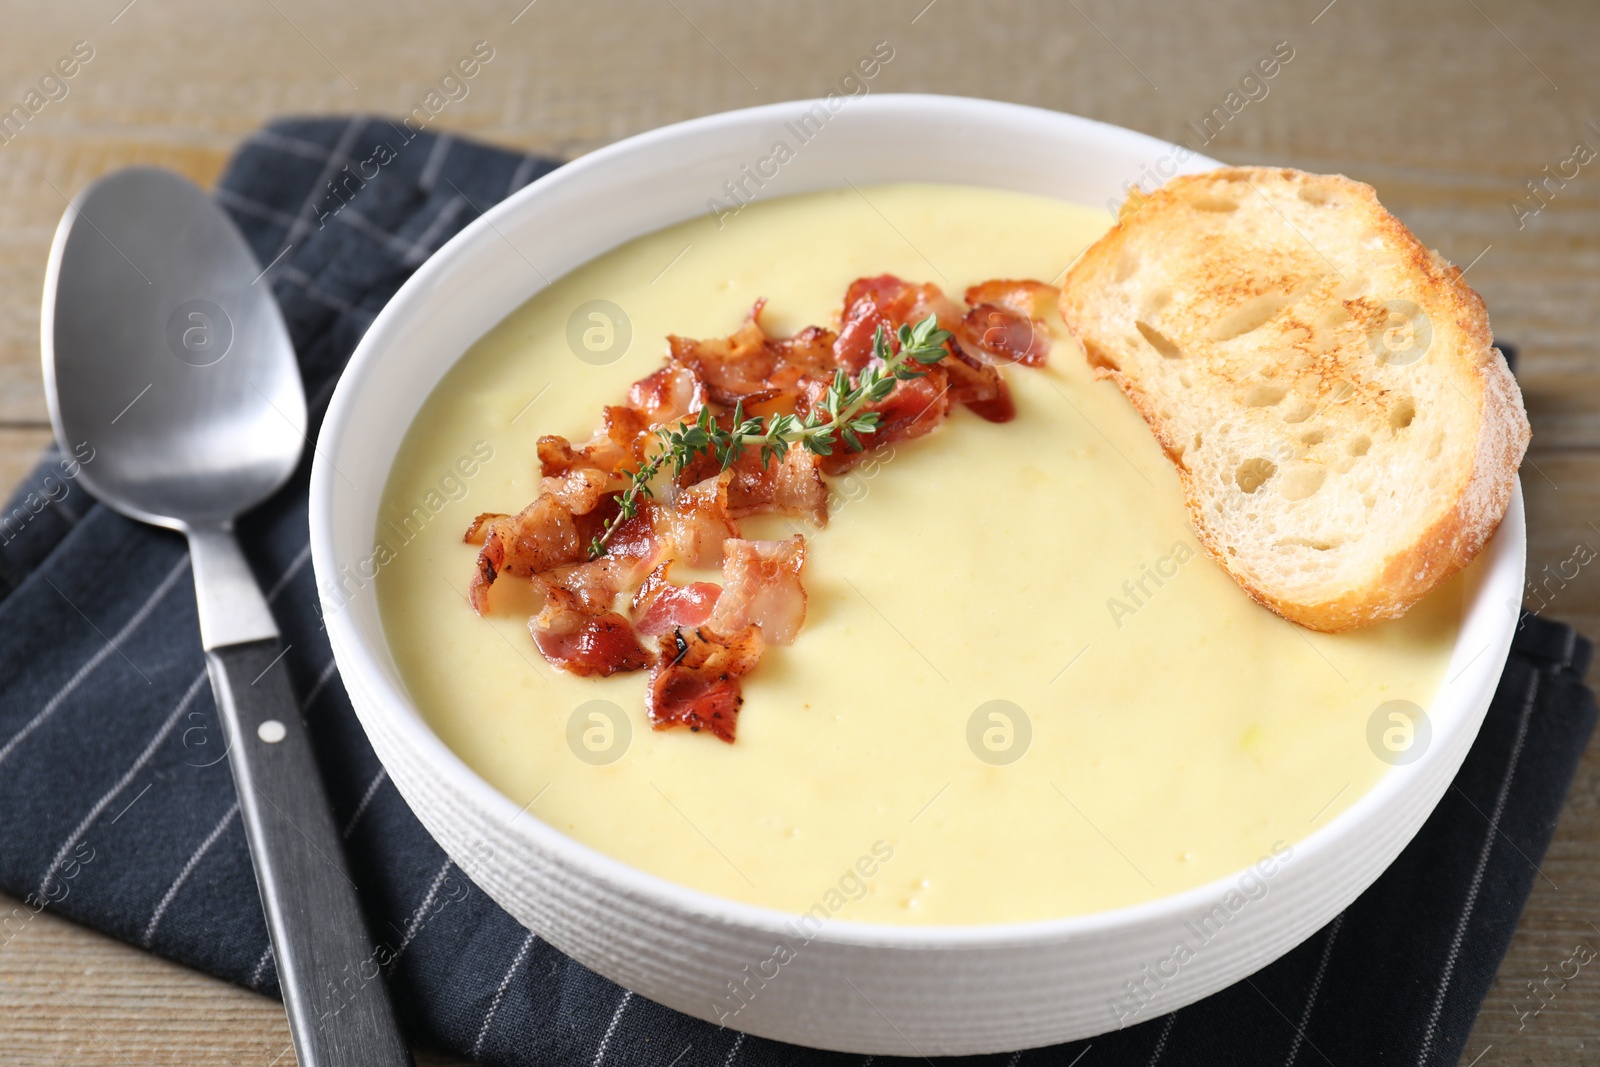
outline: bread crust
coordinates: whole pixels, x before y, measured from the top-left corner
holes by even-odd
[[[1080,342],[1096,376],[1114,381],[1144,419],[1179,475],[1188,511],[1201,545],[1255,601],[1296,623],[1323,632],[1340,632],[1398,616],[1473,560],[1504,519],[1516,483],[1517,469],[1531,436],[1519,389],[1499,351],[1494,348],[1483,299],[1462,280],[1461,271],[1425,247],[1405,225],[1381,206],[1372,187],[1341,176],[1320,176],[1279,168],[1224,168],[1203,174],[1179,177],[1138,203],[1126,206],[1116,225],[1078,259],[1064,278],[1060,306],[1067,328]],[[1364,202],[1376,227],[1375,236],[1403,256],[1404,265],[1429,295],[1428,313],[1451,321],[1478,389],[1466,400],[1477,404],[1477,433],[1470,476],[1455,489],[1452,506],[1414,538],[1385,557],[1375,580],[1311,600],[1293,596],[1257,580],[1236,564],[1222,536],[1207,516],[1202,489],[1184,460],[1186,442],[1179,441],[1136,375],[1126,372],[1097,334],[1095,317],[1084,309],[1087,293],[1113,275],[1130,234],[1146,211],[1159,211],[1196,184],[1221,178],[1262,182],[1274,180],[1315,185]]]

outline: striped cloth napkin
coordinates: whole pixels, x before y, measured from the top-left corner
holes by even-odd
[[[77,457],[49,453],[0,516],[0,886],[25,903],[0,919],[0,954],[41,907],[254,990],[276,995],[276,975],[198,637],[188,557],[181,537],[131,522],[96,504],[75,481]],[[1181,1011],[1148,1019],[1134,1011],[1122,1030],[1062,1047],[980,1059],[993,1063],[1134,1064],[1455,1063],[1509,941],[1596,715],[1583,681],[1591,646],[1568,627],[1527,615],[1484,727],[1455,784],[1414,842],[1366,895],[1297,949],[1253,977]],[[795,1048],[695,1021],[626,992],[563,956],[503,913],[445,857],[390,784],[354,716],[318,621],[306,526],[307,461],[287,487],[240,525],[243,543],[290,647],[286,662],[314,740],[373,934],[395,957],[387,973],[414,1041],[494,1065],[859,1064],[860,1058]],[[315,431],[340,370],[372,318],[419,263],[482,210],[558,165],[376,118],[279,121],[244,142],[215,191],[265,265],[299,354]]]

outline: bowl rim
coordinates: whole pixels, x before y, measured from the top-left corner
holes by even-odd
[[[324,617],[340,671],[375,697],[372,704],[441,778],[529,846],[639,902],[724,925],[781,934],[803,915],[731,899],[670,881],[602,853],[537,818],[520,819],[524,810],[470,767],[429,726],[401,684],[394,684],[350,612],[324,603]],[[331,514],[339,479],[330,457],[358,401],[359,386],[381,368],[382,354],[419,297],[472,250],[475,241],[503,231],[505,222],[552,188],[583,181],[590,172],[660,143],[762,121],[827,102],[817,97],[726,111],[663,126],[619,140],[560,166],[492,206],[437,250],[408,278],[372,322],[341,373],[319,432],[310,481],[307,524],[320,597],[325,590],[324,576],[337,573]],[[1253,864],[1189,888],[1113,908],[1052,918],[985,924],[896,924],[837,919],[825,923],[812,940],[848,947],[881,949],[998,948],[1082,939],[1128,927],[1179,921],[1199,905],[1210,905],[1237,885]],[[1482,719],[1473,708],[1489,702],[1515,633],[1515,611],[1495,631],[1495,638],[1452,675],[1469,615],[1497,609],[1491,594],[1513,569],[1519,591],[1526,534],[1520,478],[1501,524],[1479,554],[1463,598],[1462,622],[1441,687],[1461,683],[1448,721],[1473,734],[1460,749],[1464,756]],[[1175,145],[1126,128],[1044,108],[969,97],[913,93],[875,93],[849,101],[856,112],[937,109],[978,118],[1001,114],[1072,127],[1103,137],[1140,139],[1159,152]],[[1449,756],[1455,747],[1435,736],[1424,755],[1410,764],[1391,767],[1346,809],[1291,845],[1295,865],[1338,849],[1344,839],[1358,834],[1404,792],[1407,780]],[[1194,152],[1188,170],[1226,165]],[[524,301],[547,287],[532,287]]]

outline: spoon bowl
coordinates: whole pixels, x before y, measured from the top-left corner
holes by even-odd
[[[52,249],[42,317],[44,373],[52,423],[62,445],[86,442],[94,450],[80,477],[92,494],[118,511],[139,520],[184,530],[222,525],[272,494],[294,471],[305,443],[306,405],[292,344],[264,274],[236,228],[199,188],[174,173],[154,168],[133,168],[113,173],[85,190],[68,210]]]

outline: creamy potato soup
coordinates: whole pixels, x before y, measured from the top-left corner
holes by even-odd
[[[1459,624],[1462,582],[1456,578],[1398,621],[1335,636],[1306,631],[1257,606],[1201,552],[1187,524],[1178,480],[1140,418],[1111,382],[1097,382],[1058,321],[1047,368],[1006,367],[1018,417],[994,424],[958,408],[933,434],[895,446],[830,482],[831,516],[824,530],[772,515],[743,521],[744,537],[806,537],[804,625],[790,646],[769,648],[744,685],[735,743],[683,729],[654,731],[645,716],[646,673],[579,678],[550,666],[531,642],[528,620],[541,606],[528,580],[501,576],[484,619],[467,602],[477,550],[462,534],[478,512],[518,512],[539,493],[538,436],[555,433],[582,442],[632,382],[662,366],[667,336],[726,337],[764,297],[763,323],[774,336],[833,322],[851,280],[887,271],[960,297],[966,286],[992,277],[1053,281],[1108,224],[1103,212],[1041,197],[978,188],[905,184],[819,193],[751,205],[729,218],[700,217],[633,241],[560,278],[480,339],[445,377],[411,425],[387,485],[376,540],[390,550],[375,582],[390,647],[417,707],[449,747],[531,816],[630,866],[714,895],[831,920],[907,924],[985,924],[1059,917],[1128,905],[1220,878],[1292,846],[1359,798],[1391,766],[1368,739],[1376,711],[1391,699],[1427,707],[1437,692]],[[674,581],[717,580],[716,572],[674,568]]]

